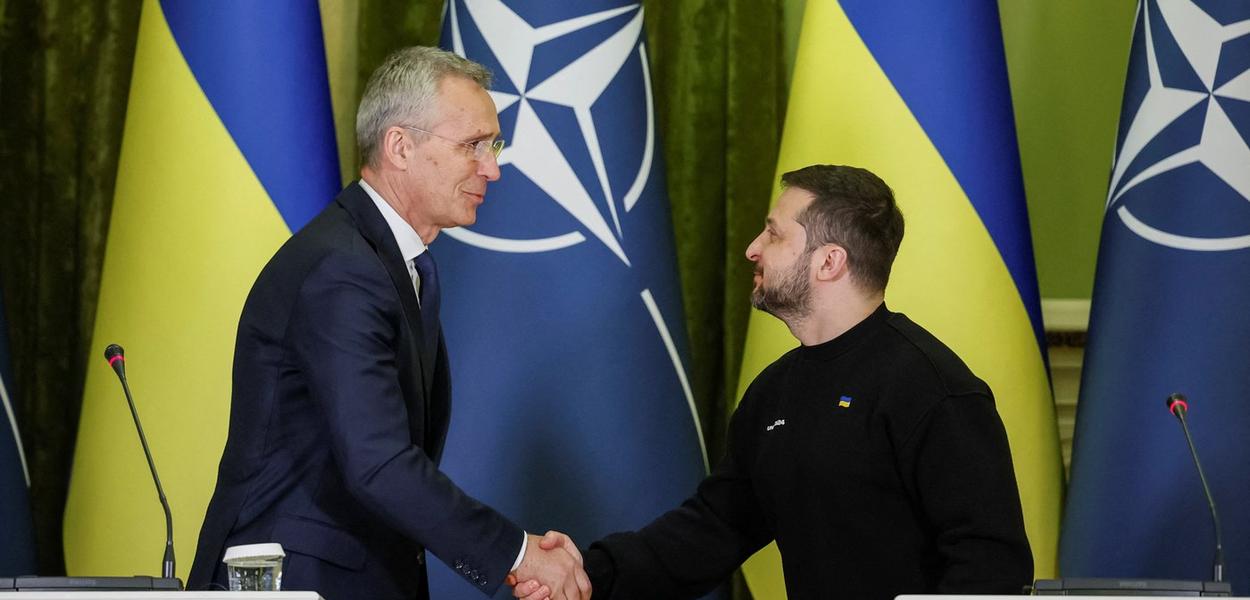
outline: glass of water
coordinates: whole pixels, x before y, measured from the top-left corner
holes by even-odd
[[[285,554],[281,545],[276,543],[264,543],[234,546],[227,549],[223,560],[227,568],[230,591],[277,591],[281,590],[282,566]]]

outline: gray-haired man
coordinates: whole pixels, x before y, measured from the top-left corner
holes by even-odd
[[[428,599],[424,552],[428,549],[484,593],[492,595],[508,575],[542,581],[556,598],[588,598],[591,589],[575,548],[543,550],[535,539],[502,515],[465,494],[437,468],[450,416],[450,371],[439,319],[438,273],[428,246],[443,228],[473,224],[489,183],[498,179],[499,125],[485,67],[434,48],[408,48],[393,55],[370,77],[358,112],[357,135],[362,157],[361,177],[280,249],[258,277],[244,307],[237,336],[230,429],[215,492],[206,515],[188,588],[205,588],[226,582],[221,559],[226,546],[279,541],[287,551],[282,588],[316,591],[328,599]]]

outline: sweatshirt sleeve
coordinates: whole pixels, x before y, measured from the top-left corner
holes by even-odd
[[[1033,561],[1025,530],[1019,495],[1006,433],[991,396],[978,393],[946,397],[933,405],[910,436],[900,466],[914,487],[913,492],[935,533],[937,550],[941,564],[936,594],[1018,594],[1033,578]]]
[[[700,484],[695,494],[677,508],[662,515],[639,531],[612,534],[592,545],[587,554],[586,565],[594,587],[595,597],[616,600],[635,598],[667,599],[696,598],[707,593],[726,580],[743,561],[773,539],[773,532],[758,503],[750,475],[755,453],[750,414],[752,391],[748,391],[731,420],[729,444],[726,456],[711,475]]]

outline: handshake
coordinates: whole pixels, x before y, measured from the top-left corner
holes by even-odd
[[[524,600],[588,600],[592,593],[590,580],[584,569],[581,553],[568,535],[555,531],[550,531],[544,536],[529,535],[525,553],[518,568],[507,576],[506,583],[513,587],[513,595]]]

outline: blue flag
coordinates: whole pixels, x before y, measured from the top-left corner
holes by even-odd
[[[29,498],[29,475],[16,422],[14,408],[13,378],[10,366],[10,353],[7,336],[8,331],[2,294],[0,297],[0,533],[0,577],[35,574],[34,540]]]
[[[450,351],[454,392],[453,417],[441,468],[469,492],[508,515],[533,534],[562,529],[583,546],[610,532],[640,527],[692,494],[707,468],[686,370],[688,355],[669,210],[652,102],[641,5],[617,1],[563,2],[453,1],[447,6],[442,38],[444,46],[487,66],[494,72],[493,94],[507,146],[500,157],[502,179],[491,186],[473,227],[449,230],[433,246],[444,282],[442,319]],[[473,598],[481,595],[445,568],[432,569],[432,597]]]
[[[1250,443],[1250,245],[1250,3],[1237,1],[1145,0],[1139,5],[1100,251],[1077,419],[1069,496],[1061,543],[1061,571],[1065,577],[1139,577],[1211,580],[1215,537],[1203,493],[1178,422],[1165,408],[1165,397],[1176,391],[1189,396],[1189,424],[1221,516],[1228,571],[1236,595],[1250,592]]]

